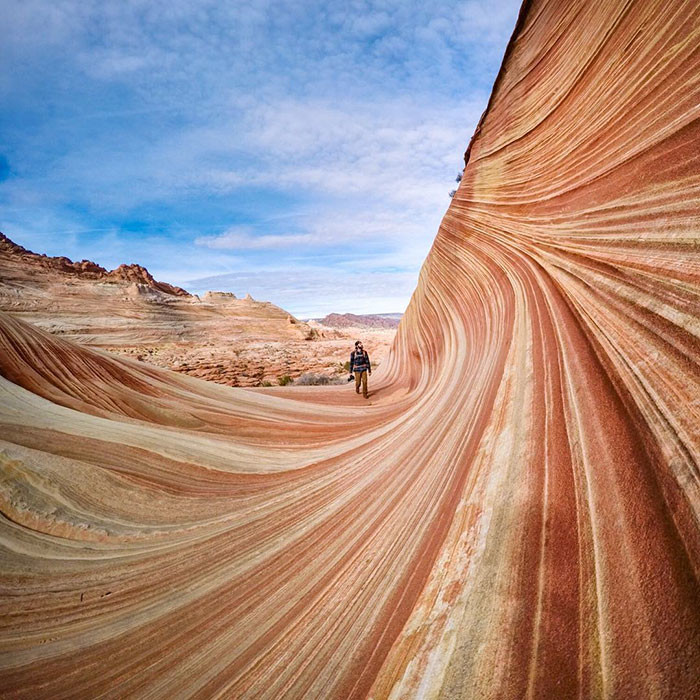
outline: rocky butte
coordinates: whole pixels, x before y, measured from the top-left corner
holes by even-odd
[[[464,176],[440,227],[388,359],[375,375],[373,405],[358,407],[354,393],[339,387],[250,390],[222,386],[81,346],[5,314],[0,315],[0,434],[1,476],[0,683],[4,697],[463,698],[695,698],[700,674],[700,495],[700,260],[698,246],[700,223],[700,4],[688,1],[644,2],[535,0],[524,4],[486,110],[467,151]]]

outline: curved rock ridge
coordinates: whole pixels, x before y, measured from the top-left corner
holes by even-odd
[[[537,1],[524,5],[487,109],[468,150],[464,176],[439,229],[387,362],[374,374],[370,402],[336,386],[251,391],[218,386],[74,344],[0,313],[0,557],[0,686],[7,697],[458,698],[694,698],[700,673],[700,257],[700,6],[693,2]]]

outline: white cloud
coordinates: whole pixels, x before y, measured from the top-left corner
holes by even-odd
[[[328,310],[348,310],[380,299],[378,311],[395,310],[408,296],[444,211],[469,138],[482,111],[517,13],[518,0],[467,1],[339,0],[219,2],[215,0],[125,0],[116,4],[95,0],[7,0],[0,54],[8,68],[0,77],[0,99],[14,107],[3,120],[13,172],[0,191],[4,220],[31,240],[46,236],[44,251],[98,259],[104,265],[138,259],[163,279],[186,286],[188,279],[240,273],[251,267],[268,276],[279,256],[301,273],[286,280],[275,272],[268,287],[261,276],[253,293],[299,310],[327,297]],[[363,274],[367,300],[342,295]],[[309,287],[308,280],[317,278],[320,286]]]
[[[195,238],[195,245],[216,249],[247,250],[267,250],[282,249],[300,245],[326,245],[330,242],[322,236],[310,233],[282,235],[268,234],[257,236],[253,235],[248,227],[234,227],[219,235]]]

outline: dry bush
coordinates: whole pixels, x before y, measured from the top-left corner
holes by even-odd
[[[317,374],[309,372],[310,373],[305,373],[295,380],[294,384],[304,386],[319,385],[340,384],[344,383],[342,378],[336,377],[332,377],[322,374]]]

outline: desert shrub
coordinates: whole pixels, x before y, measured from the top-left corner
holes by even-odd
[[[335,377],[331,377],[327,375],[309,372],[303,374],[294,381],[295,385],[302,385],[306,386],[317,385],[321,385],[338,384],[343,383],[341,378]]]
[[[349,372],[350,370],[350,361],[346,361],[343,365],[343,369],[345,372]]]
[[[329,384],[329,379],[326,375],[309,373],[305,373],[295,380],[295,384],[300,385],[325,385]]]
[[[285,386],[292,383],[293,379],[288,375],[282,375],[278,377],[278,384],[281,386]]]
[[[273,384],[269,381],[265,380],[261,382],[261,386],[264,387],[271,387],[272,385]]]

